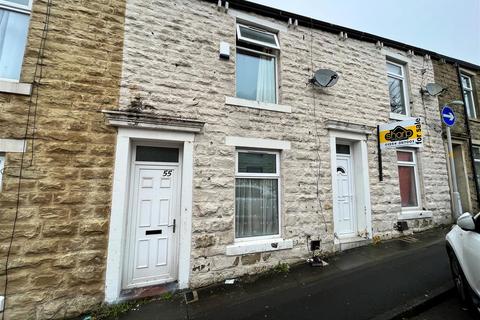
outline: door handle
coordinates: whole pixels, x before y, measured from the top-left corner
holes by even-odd
[[[173,233],[175,233],[176,227],[176,219],[173,219],[173,224],[172,225],[168,225],[168,227],[173,227]]]

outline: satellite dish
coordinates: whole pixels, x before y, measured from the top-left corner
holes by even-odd
[[[320,69],[315,72],[315,76],[311,79],[311,83],[318,86],[325,87],[331,87],[336,84],[337,80],[338,81],[339,77],[337,73],[331,70],[327,69]]]
[[[445,89],[444,87],[436,83],[428,83],[426,86],[426,90],[423,92],[427,92],[429,95],[434,96],[435,96],[443,92]]]

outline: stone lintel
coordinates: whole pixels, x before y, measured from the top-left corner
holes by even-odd
[[[352,123],[348,122],[333,120],[327,120],[326,123],[326,128],[330,130],[333,130],[349,132],[370,135],[375,129],[374,127],[365,125]]]
[[[200,121],[185,119],[165,117],[152,114],[137,112],[131,112],[111,110],[102,110],[102,112],[105,116],[106,121],[108,125],[118,127],[140,128],[147,129],[156,129],[176,131],[191,132],[197,133],[201,131],[205,123]]]

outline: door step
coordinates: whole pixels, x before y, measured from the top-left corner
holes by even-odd
[[[363,246],[370,244],[372,242],[371,239],[367,239],[360,237],[350,237],[352,238],[335,239],[334,248],[335,251],[343,251]]]
[[[178,288],[178,282],[171,282],[169,283],[156,285],[144,287],[130,289],[126,289],[122,290],[120,295],[120,299],[124,300],[128,300],[139,299],[148,297],[159,296],[169,292],[175,292]]]

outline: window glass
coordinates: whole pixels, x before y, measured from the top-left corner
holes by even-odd
[[[403,80],[388,76],[388,83],[390,100],[391,110],[392,112],[406,115],[405,96],[403,86]]]
[[[238,152],[238,173],[276,173],[276,154],[254,153]]]
[[[413,162],[413,154],[414,153],[410,152],[397,151],[397,157],[398,161]]]
[[[4,9],[0,9],[0,78],[14,80],[19,80],[27,38],[29,23],[29,15]]]
[[[263,102],[272,103],[276,103],[276,83],[275,58],[273,57],[238,49],[237,51],[236,66],[237,73],[236,80],[236,87],[237,97],[252,100]]]
[[[473,148],[474,162],[476,174],[477,184],[480,188],[480,146],[476,146],[474,147]]]
[[[0,192],[2,189],[2,182],[4,170],[5,164],[4,166],[5,161],[5,157],[4,154],[0,154]]]
[[[17,5],[28,6],[30,1],[31,0],[4,0],[0,2],[4,2],[8,4],[11,3],[13,5]]]
[[[175,148],[154,147],[150,146],[136,146],[136,161],[160,162],[178,162],[179,154],[179,149]]]
[[[236,220],[235,222],[236,238],[240,238],[271,235],[279,234],[278,201],[278,179],[256,179],[236,178]]]
[[[337,144],[336,146],[336,150],[337,154],[350,154],[350,147],[349,145]]]
[[[415,168],[412,166],[403,166],[399,165],[398,168],[401,199],[401,203],[402,207],[418,207],[418,202],[416,185],[415,176]]]
[[[402,76],[402,68],[399,66],[394,64],[388,63],[387,64],[387,72],[390,73]]]
[[[461,80],[462,78],[462,86],[465,88],[471,88],[471,82],[469,77],[462,75]]]
[[[274,34],[261,31],[256,29],[243,26],[239,25],[240,32],[240,36],[243,38],[247,38],[256,41],[261,42],[272,45],[276,47],[277,45],[276,39]]]

